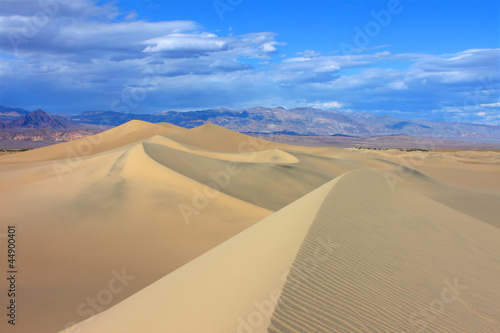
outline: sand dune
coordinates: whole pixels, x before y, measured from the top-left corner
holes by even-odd
[[[383,173],[389,174],[395,183],[446,205],[459,211],[498,227],[500,227],[499,211],[495,207],[500,200],[500,154],[496,152],[478,151],[476,155],[470,151],[403,152],[398,150],[380,151],[369,151],[363,151],[375,157],[384,163],[391,163],[392,167]],[[473,156],[472,160],[464,159],[460,162],[454,157],[458,156]]]
[[[168,168],[176,171],[181,174],[202,184],[208,184],[221,192],[250,203],[274,211],[297,199],[331,179],[335,176],[326,170],[321,170],[306,162],[296,163],[283,163],[281,158],[277,159],[277,163],[232,162],[207,157],[172,149],[160,145],[144,142],[143,147],[149,157]],[[236,170],[231,177],[231,171],[226,170]],[[290,187],[286,192],[282,189]]]
[[[445,206],[401,188],[394,192],[389,191],[383,178],[374,173],[360,169],[345,175],[337,183],[324,200],[293,264],[271,321],[268,332],[420,332],[426,330],[430,332],[492,332],[500,330],[500,316],[497,308],[500,292],[495,276],[500,274],[498,262],[500,230]],[[314,251],[324,237],[331,237],[341,246],[325,258],[316,256]]]
[[[216,151],[241,153],[246,151],[249,149],[253,151],[252,146],[259,150],[269,149],[282,147],[287,145],[259,139],[235,132],[213,124],[206,124],[201,126],[181,132],[176,132],[167,136],[178,142],[205,149]]]
[[[499,298],[499,288],[493,284],[498,273],[500,251],[495,241],[499,239],[500,155],[494,152],[465,152],[432,151],[417,159],[417,152],[385,151],[354,151],[336,148],[297,147],[261,140],[210,124],[187,130],[171,125],[133,121],[91,138],[0,157],[0,204],[2,231],[10,224],[18,225],[23,255],[17,259],[23,278],[19,280],[19,299],[23,315],[14,329],[0,324],[1,332],[58,332],[81,322],[73,331],[96,332],[311,332],[356,331],[411,332],[426,331],[497,331],[499,319],[494,307]],[[468,288],[433,319],[418,314],[436,299],[446,284],[456,278]],[[110,282],[122,271],[132,277],[120,291],[111,293]],[[281,298],[276,309],[268,302]],[[0,302],[7,303],[6,294],[0,295]]]
[[[234,332],[246,325],[247,316],[256,310],[256,306],[265,310],[269,315],[265,318],[261,315],[260,327],[262,332],[268,326],[274,307],[273,301],[278,297],[290,267],[321,204],[337,180],[333,180],[208,252],[136,294],[109,310],[74,327],[82,332],[138,332],[142,330],[149,332]],[[193,280],[194,275],[202,278]]]
[[[436,179],[461,187],[474,190],[479,190],[485,192],[498,193],[500,186],[500,170],[499,166],[500,156],[500,151],[445,151],[417,152],[402,152],[398,150],[377,151],[369,150],[362,150],[363,153],[392,161],[398,164],[406,164],[410,163],[414,169],[418,170]]]
[[[41,148],[21,154],[10,155],[0,160],[0,164],[15,163],[23,163],[54,160],[67,159],[72,160],[76,158],[85,157],[116,149],[120,149],[127,145],[161,134],[171,134],[179,131],[178,127],[173,125],[168,124],[169,126],[161,124],[159,125],[137,120],[133,120],[125,124],[112,129],[92,136],[60,144]]]
[[[187,129],[183,127],[168,123],[164,122],[159,122],[161,123],[155,123],[155,125],[160,125],[171,129],[177,131],[187,131]]]
[[[500,273],[498,262],[500,230],[404,189],[393,193],[385,185],[385,180],[373,172],[360,169],[341,176],[300,199],[158,281],[109,310],[74,327],[86,332],[138,332],[144,329],[150,332],[374,332],[420,331],[425,328],[432,332],[465,331],[494,331],[500,329],[500,316],[494,306],[500,296],[495,277]],[[203,276],[203,280],[192,278]]]
[[[223,153],[196,147],[186,144],[182,144],[174,140],[162,135],[159,135],[147,140],[147,143],[152,143],[195,154],[221,160],[237,162],[260,163],[297,163],[300,161],[292,155],[287,153],[282,150],[276,148],[262,151],[256,149],[251,151],[235,153],[225,152]]]

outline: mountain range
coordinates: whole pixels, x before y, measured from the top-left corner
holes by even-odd
[[[81,125],[69,119],[66,119],[57,115],[52,116],[40,109],[30,112],[20,109],[9,110],[8,108],[2,106],[0,109],[0,113],[3,119],[12,120],[8,123],[0,122],[0,128],[19,129],[19,128],[40,129],[74,129],[82,127]]]
[[[474,141],[500,142],[500,126],[475,124],[402,119],[388,116],[378,116],[368,113],[329,111],[311,108],[296,108],[288,110],[282,107],[271,108],[257,107],[244,110],[214,109],[198,111],[168,111],[155,114],[144,114],[122,113],[110,111],[88,111],[76,115],[64,114],[50,115],[40,109],[30,113],[24,109],[0,106],[0,122],[4,122],[3,127],[8,128],[34,128],[73,129],[87,125],[99,125],[109,127],[117,126],[132,120],[141,120],[155,123],[166,122],[187,128],[191,128],[208,123],[212,123],[238,132],[256,134],[279,134],[321,136],[377,136],[400,135]]]

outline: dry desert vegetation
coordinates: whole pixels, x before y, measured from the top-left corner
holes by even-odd
[[[409,151],[300,147],[258,139],[209,124],[188,130],[171,124],[133,121],[108,131],[79,140],[0,157],[0,199],[2,248],[8,224],[17,227],[18,313],[16,327],[2,319],[0,332],[164,333],[345,332],[500,332],[500,153],[496,151]],[[8,302],[5,292],[0,297],[2,309]],[[6,279],[1,290],[8,290]]]

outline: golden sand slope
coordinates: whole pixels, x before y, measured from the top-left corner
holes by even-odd
[[[262,150],[286,146],[288,145],[262,140],[257,140],[250,137],[213,124],[206,124],[201,126],[181,132],[179,132],[168,135],[168,137],[180,143],[186,144],[197,147],[210,150],[224,152],[235,152],[240,153],[249,148],[247,142],[258,142],[258,150]]]
[[[225,161],[257,163],[281,163],[285,164],[290,163],[297,163],[300,161],[292,155],[279,149],[275,149],[252,151],[245,152],[243,145],[240,152],[217,152],[188,145],[189,144],[182,144],[163,135],[159,135],[147,140],[147,143],[159,144],[171,148],[195,154]],[[259,139],[253,139],[257,143]]]
[[[500,290],[496,277],[500,276],[498,256],[500,252],[500,230],[445,206],[401,188],[394,192],[389,191],[383,178],[372,172],[359,169],[342,177],[325,199],[308,233],[294,262],[273,317],[269,332],[493,332],[500,330],[500,313],[498,309]],[[326,257],[317,256],[315,252],[324,237],[331,237],[342,246]]]
[[[78,158],[90,156],[118,148],[122,148],[127,145],[161,134],[170,134],[185,130],[174,125],[162,123],[154,124],[137,120],[133,120],[125,124],[95,135],[72,141],[51,146],[41,148],[23,153],[10,156],[1,160],[0,164],[15,163],[21,163],[64,159],[71,161]]]
[[[339,177],[300,199],[203,255],[107,311],[74,327],[84,332],[269,332],[418,332],[426,329],[430,332],[469,331],[495,332],[500,328],[500,316],[496,307],[500,292],[496,279],[500,272],[497,256],[500,252],[500,230],[404,189],[391,192],[380,175],[361,169]]]
[[[164,122],[159,122],[161,123],[155,123],[155,125],[160,125],[174,130],[178,132],[181,131],[187,131],[187,129],[183,127],[182,127],[172,124]]]
[[[248,315],[258,308],[267,312],[268,316],[261,318],[260,328],[267,327],[273,311],[274,305],[292,263],[321,203],[334,185],[336,180],[328,183],[253,226],[134,295],[111,309],[72,328],[87,332],[207,332],[235,332],[239,326],[245,325]]]
[[[389,171],[390,177],[397,184],[419,193],[464,213],[496,226],[500,228],[500,221],[496,207],[500,199],[500,152],[492,151],[446,151],[424,152],[402,152],[398,150],[376,151],[363,149],[363,153],[375,156],[377,160],[393,164],[393,171]]]
[[[372,256],[346,250],[342,258],[360,272],[351,274],[352,288],[365,289],[361,276],[375,277],[380,298],[364,301],[390,313],[374,326],[389,331],[399,326],[389,318],[402,319],[414,304],[419,309],[438,287],[442,277],[452,279],[468,274],[471,286],[496,274],[496,268],[490,266],[499,253],[490,240],[498,232],[500,209],[500,189],[494,186],[498,181],[499,156],[489,154],[443,157],[443,152],[429,152],[421,164],[401,162],[406,153],[383,152],[377,155],[332,148],[297,147],[264,141],[211,125],[188,130],[169,125],[133,121],[103,133],[98,141],[76,141],[0,158],[0,230],[11,224],[17,225],[22,252],[17,261],[23,276],[18,285],[23,318],[15,328],[0,326],[0,332],[57,332],[109,308],[93,322],[118,326],[111,317],[147,303],[150,287],[158,297],[154,311],[161,319],[151,318],[151,327],[185,324],[183,318],[188,315],[191,327],[204,327],[207,316],[214,317],[212,328],[231,327],[245,332],[259,316],[253,313],[254,301],[270,300],[269,288],[280,291],[283,273],[289,268],[311,263],[301,253],[317,245],[310,235],[313,229],[325,241],[337,243],[337,234],[328,233],[335,228],[351,228],[345,242],[376,243],[369,246]],[[479,286],[468,300],[469,312],[460,312],[469,328],[478,320],[472,312],[498,320],[486,310],[491,300]],[[211,310],[205,310],[203,301],[187,314],[181,309],[167,316],[161,306],[172,307],[174,300],[197,296],[188,292],[191,287],[211,302]],[[286,324],[290,309],[278,306],[270,327],[270,313],[258,325],[260,331]],[[399,297],[381,289],[392,283],[400,289],[409,288],[419,301],[409,300],[404,292]],[[389,259],[405,253],[417,266],[404,270]],[[354,304],[345,300],[331,309],[334,321]],[[226,274],[232,278],[226,293],[217,280]],[[331,257],[322,256],[321,269],[332,270]],[[397,311],[388,302],[390,298],[409,305]],[[118,289],[116,275],[131,277]],[[452,165],[455,176],[440,176]],[[444,251],[437,242],[446,231]],[[329,217],[311,222],[318,212]],[[463,181],[463,175],[470,175],[477,183]],[[289,291],[293,271],[285,285],[285,292]],[[453,310],[442,314],[444,318],[458,314]],[[408,331],[419,331],[417,325],[406,326]],[[299,322],[308,325],[305,318],[294,314]],[[7,303],[6,294],[0,294],[0,303]],[[431,325],[450,325],[436,319]],[[485,234],[482,247],[474,245]],[[216,265],[216,260],[225,260],[229,265]],[[451,227],[454,220],[458,221],[458,231]],[[95,144],[88,151],[85,142]]]

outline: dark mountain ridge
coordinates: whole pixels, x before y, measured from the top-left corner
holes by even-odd
[[[15,129],[24,129],[28,128],[33,129],[76,129],[82,126],[71,120],[66,119],[59,116],[51,116],[47,113],[40,109],[34,111],[27,114],[23,115],[6,125],[6,128]]]

